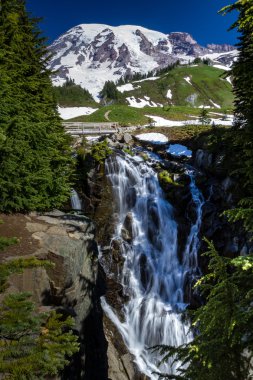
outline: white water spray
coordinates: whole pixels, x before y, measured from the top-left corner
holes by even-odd
[[[134,356],[140,371],[153,380],[159,377],[152,372],[159,372],[176,373],[177,365],[170,362],[158,367],[160,358],[157,352],[153,352],[149,348],[159,344],[163,345],[178,346],[191,340],[192,336],[188,324],[182,321],[180,312],[187,306],[184,302],[184,285],[186,278],[196,273],[198,267],[197,256],[199,242],[198,235],[201,222],[201,210],[203,203],[203,197],[196,187],[192,171],[188,173],[191,179],[191,193],[196,207],[197,219],[189,233],[182,263],[178,259],[177,224],[174,219],[172,206],[165,200],[163,192],[160,188],[156,173],[145,163],[130,157],[116,156],[107,160],[106,165],[107,174],[112,184],[119,217],[114,238],[120,239],[127,220],[131,220],[130,233],[132,238],[130,242],[122,242],[122,254],[125,260],[121,280],[125,292],[129,297],[129,301],[123,307],[124,319],[122,323],[116,314],[103,297],[101,301],[104,310],[117,327],[130,351]]]
[[[71,196],[70,198],[71,202],[71,206],[73,210],[80,211],[82,210],[81,200],[80,199],[77,192],[73,189],[71,191]]]

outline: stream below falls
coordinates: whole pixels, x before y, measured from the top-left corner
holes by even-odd
[[[148,349],[156,345],[164,345],[177,346],[192,340],[192,334],[189,324],[182,320],[182,312],[188,306],[185,302],[185,286],[200,274],[198,266],[199,233],[201,225],[202,209],[204,198],[195,183],[194,170],[187,168],[186,172],[190,178],[190,190],[196,215],[190,229],[183,252],[179,255],[178,240],[178,226],[174,216],[173,205],[167,201],[158,181],[157,174],[151,166],[136,156],[132,157],[128,155],[115,155],[106,160],[106,173],[112,185],[115,202],[115,208],[118,218],[113,239],[121,242],[121,253],[124,258],[123,270],[119,275],[119,279],[128,298],[127,302],[122,306],[123,319],[119,317],[114,309],[107,303],[105,297],[101,299],[103,310],[116,326],[130,352],[134,355],[135,361],[140,371],[152,380],[157,380],[158,376],[154,372],[160,372],[174,374],[177,370],[177,364],[172,365],[171,361],[158,367],[160,359],[158,353]],[[126,226],[130,239],[122,239],[122,233]]]

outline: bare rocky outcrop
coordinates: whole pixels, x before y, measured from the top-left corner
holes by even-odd
[[[52,268],[40,268],[26,269],[23,273],[10,276],[8,292],[26,291],[31,293],[39,311],[48,311],[55,309],[66,315],[74,316],[75,322],[74,330],[78,333],[81,348],[79,354],[74,358],[74,362],[64,378],[92,380],[107,380],[106,343],[103,334],[102,324],[101,311],[94,313],[94,309],[98,307],[99,294],[98,287],[98,251],[95,239],[95,228],[93,222],[83,215],[68,214],[58,211],[45,214],[32,214],[28,216],[14,215],[7,219],[11,227],[17,225],[16,235],[20,241],[19,246],[10,247],[10,254],[5,253],[5,260],[19,258],[34,257],[54,263]],[[95,338],[100,340],[100,362],[96,365],[97,377],[87,377],[85,373],[90,371],[91,361],[86,359],[91,353],[96,356],[91,348],[92,342]],[[96,330],[96,337],[88,335],[91,329]],[[12,222],[14,218],[18,219],[18,223]]]

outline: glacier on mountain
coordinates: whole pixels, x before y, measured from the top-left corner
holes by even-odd
[[[179,60],[183,63],[189,63],[199,56],[213,60],[216,65],[230,66],[237,54],[236,48],[229,45],[209,45],[205,47],[200,46],[188,33],[177,32],[166,34],[138,26],[131,25],[113,26],[102,24],[82,24],[74,27],[59,37],[50,47],[50,52],[54,54],[49,65],[51,69],[58,72],[53,77],[53,83],[57,86],[63,85],[67,78],[74,79],[76,83],[90,91],[95,100],[99,101],[99,93],[107,80],[117,82],[120,78],[138,73],[145,74],[151,71],[155,72]]]

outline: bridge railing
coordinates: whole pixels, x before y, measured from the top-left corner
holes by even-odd
[[[87,129],[92,128],[90,129],[99,128],[108,128],[106,129],[114,128],[119,126],[119,123],[111,123],[107,122],[101,123],[83,122],[63,122],[62,125],[67,129],[73,129],[71,128],[78,129]]]
[[[93,130],[89,129],[91,130],[67,130],[66,133],[73,135],[97,135],[114,134],[115,132],[116,131],[111,129],[109,130],[106,129],[102,130]]]

